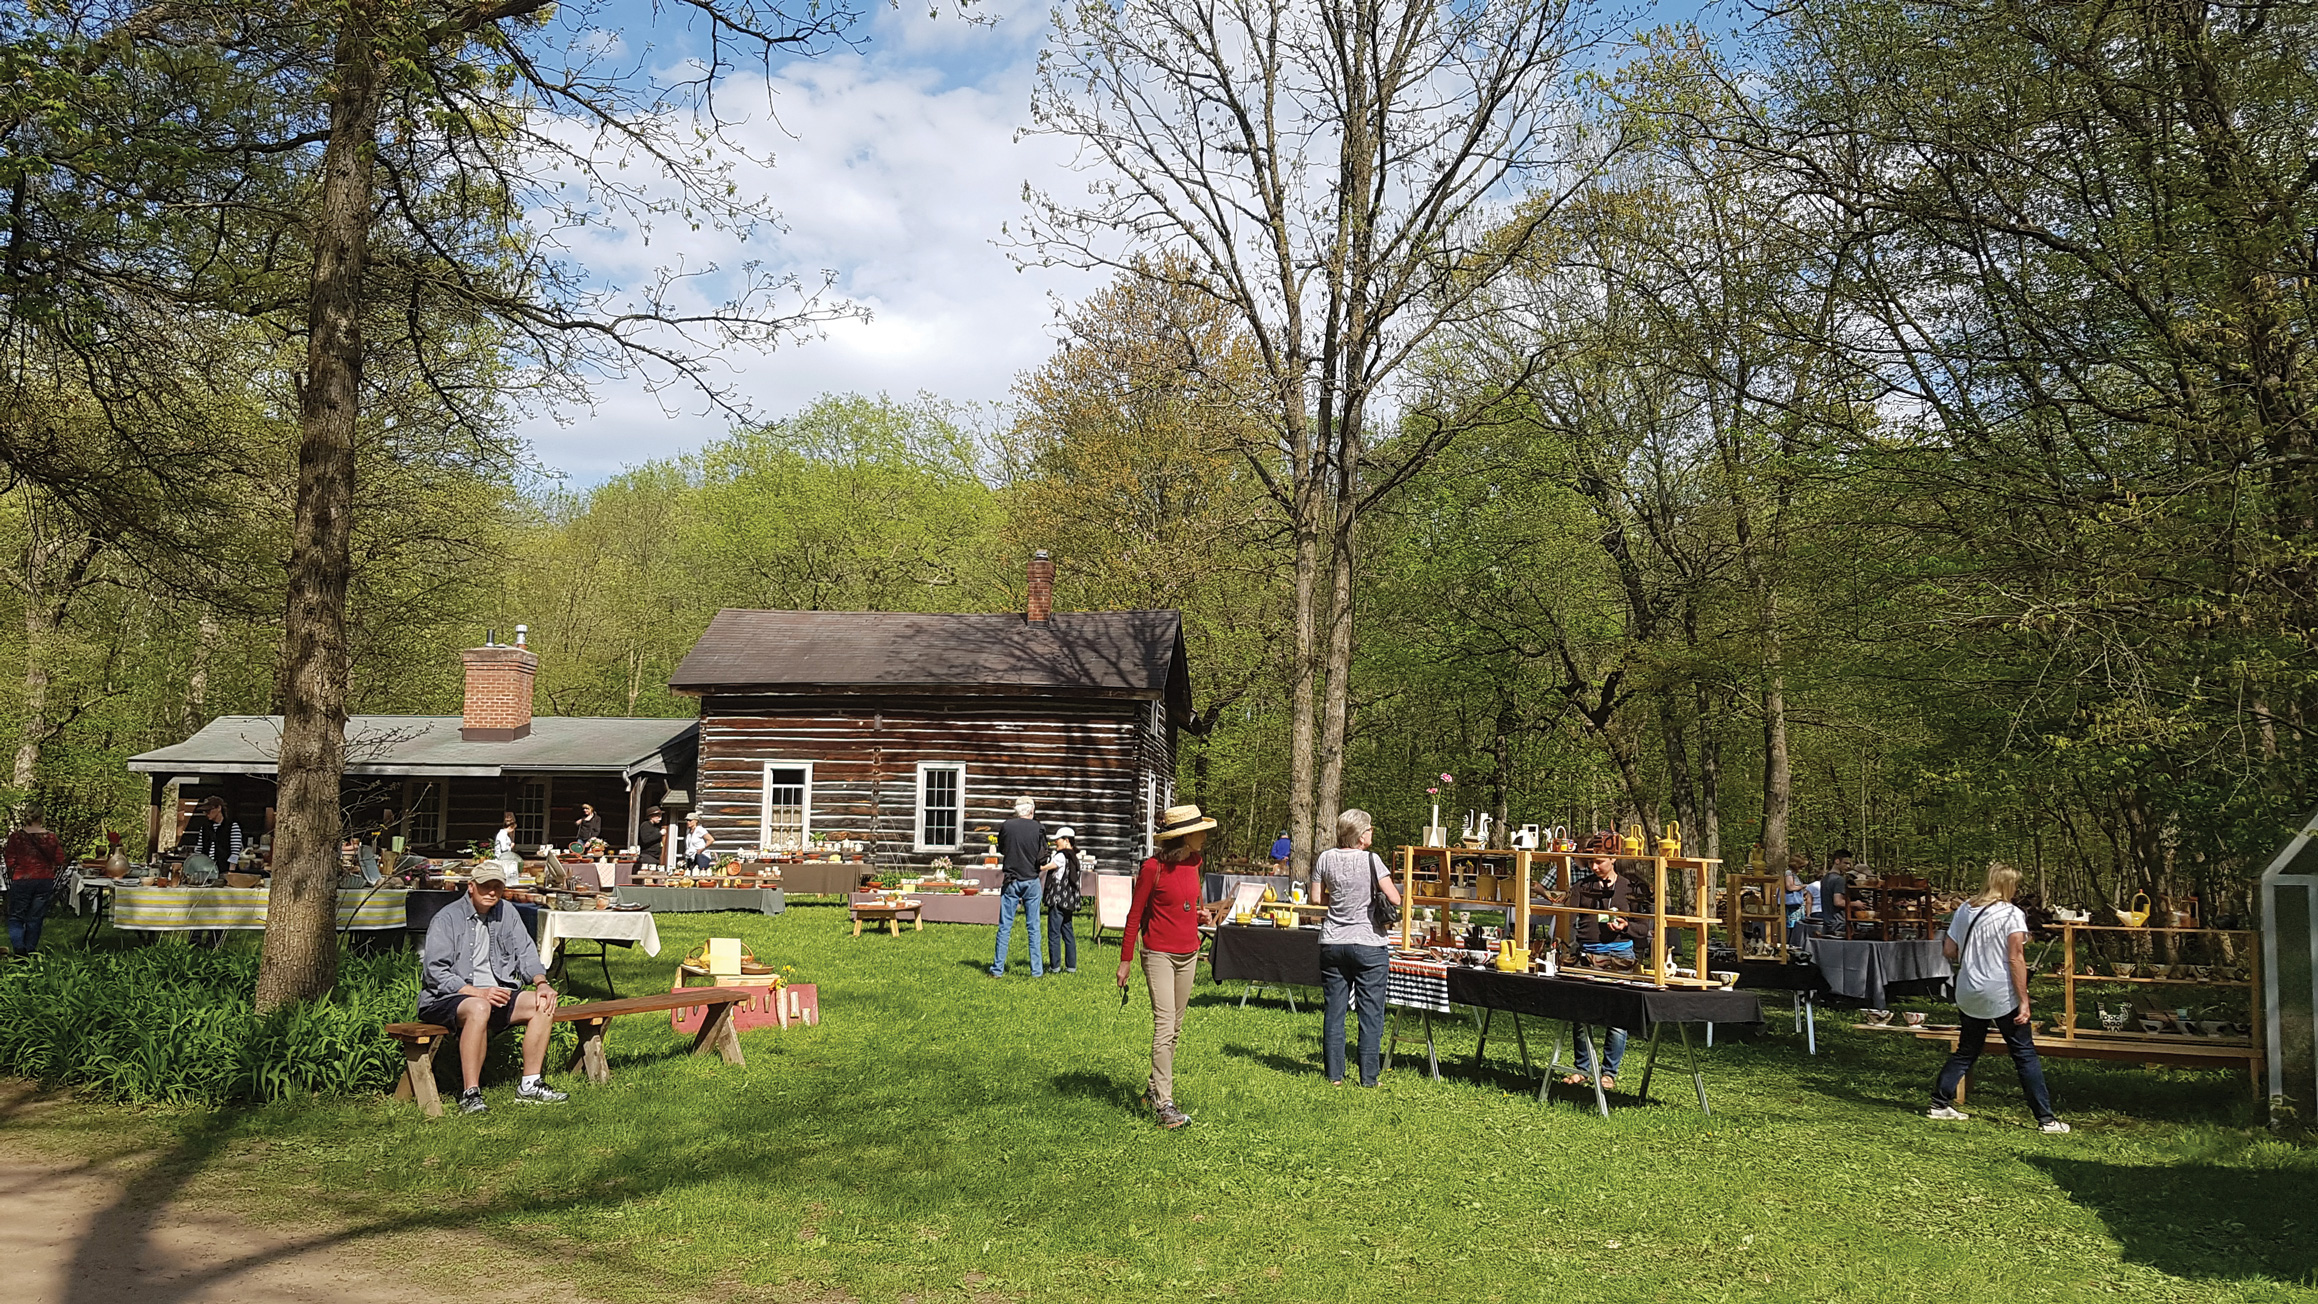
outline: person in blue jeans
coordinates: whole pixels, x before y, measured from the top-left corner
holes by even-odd
[[[1075,916],[1083,900],[1084,875],[1093,872],[1094,860],[1075,848],[1075,829],[1065,824],[1055,831],[1053,857],[1046,865],[1042,890],[1047,919],[1045,965],[1048,972],[1076,973]]]
[[[1591,876],[1580,880],[1569,895],[1572,907],[1594,913],[1578,916],[1575,931],[1581,957],[1592,967],[1632,972],[1642,958],[1636,947],[1649,945],[1653,926],[1644,916],[1652,909],[1652,892],[1636,877],[1619,873],[1618,839],[1615,833],[1597,832],[1586,848],[1596,854],[1591,861]],[[1606,1053],[1601,1064],[1600,1085],[1604,1090],[1615,1089],[1617,1073],[1628,1043],[1628,1030],[1612,1027],[1608,1032]],[[1589,1030],[1580,1024],[1576,1038],[1576,1073],[1562,1079],[1569,1086],[1590,1081],[1594,1074],[1594,1048]]]
[[[53,898],[57,872],[64,855],[58,838],[44,827],[41,810],[27,807],[22,817],[22,826],[10,834],[0,855],[4,855],[9,880],[6,895],[7,932],[10,949],[17,954],[28,954],[37,949],[45,920]]]
[[[1943,952],[1955,967],[1954,990],[1962,1024],[1957,1047],[1943,1065],[1933,1088],[1930,1119],[1959,1122],[1969,1119],[1956,1105],[1956,1090],[1981,1054],[1990,1028],[1998,1030],[2012,1056],[2022,1089],[2042,1133],[2065,1134],[2071,1130],[2054,1112],[2035,1046],[2024,948],[2029,934],[2024,912],[2012,901],[2020,881],[2017,868],[1995,861],[1988,868],[1984,892],[1959,906],[1943,939]]]
[[[1401,901],[1384,863],[1369,849],[1373,837],[1372,818],[1363,810],[1342,811],[1337,820],[1337,846],[1316,857],[1311,875],[1315,902],[1327,906],[1319,940],[1319,960],[1325,1003],[1323,1030],[1324,1072],[1331,1085],[1342,1085],[1346,1074],[1345,1018],[1348,1006],[1357,1004],[1358,1017],[1360,1086],[1375,1087],[1378,1080],[1389,968],[1389,943],[1370,920],[1371,897],[1378,892],[1397,906]]]
[[[1008,961],[1011,935],[1017,913],[1023,915],[1026,943],[1033,978],[1045,975],[1040,940],[1042,908],[1041,867],[1045,859],[1045,833],[1034,817],[1036,805],[1026,796],[1015,802],[1015,816],[1001,823],[998,836],[1003,881],[995,956],[989,972],[995,977],[1004,977]]]

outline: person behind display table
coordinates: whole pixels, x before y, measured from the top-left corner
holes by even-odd
[[[1827,872],[1820,880],[1820,899],[1822,932],[1833,937],[1848,932],[1848,907],[1850,903],[1848,873],[1852,865],[1853,853],[1848,850],[1837,850],[1831,854]]]
[[[602,821],[594,806],[589,803],[581,803],[580,814],[575,826],[575,843],[583,852],[587,851],[590,843],[602,837]]]
[[[64,858],[60,840],[44,826],[42,810],[29,806],[23,811],[21,826],[10,834],[0,855],[4,857],[8,875],[6,898],[7,936],[10,950],[19,956],[36,951],[53,897],[58,870]]]
[[[1154,1014],[1151,1073],[1141,1101],[1154,1110],[1157,1123],[1170,1131],[1193,1121],[1173,1100],[1173,1061],[1185,1009],[1191,993],[1204,913],[1201,901],[1201,872],[1206,834],[1217,822],[1204,817],[1197,805],[1166,808],[1154,836],[1159,852],[1144,862],[1137,873],[1129,910],[1122,932],[1122,953],[1116,980],[1122,990],[1128,986],[1138,943],[1143,947],[1143,965]]]
[[[688,813],[686,819],[686,833],[684,847],[685,865],[693,870],[706,870],[714,865],[712,849],[715,843],[714,835],[703,826],[697,813]]]
[[[2043,1133],[2062,1134],[2071,1129],[2054,1114],[2035,1046],[2025,956],[2028,929],[2024,913],[2014,901],[2020,873],[2008,864],[1991,862],[1983,892],[1957,908],[1942,943],[1943,952],[1955,967],[1954,992],[1962,1023],[1957,1045],[1936,1078],[1929,1118],[1959,1122],[1969,1117],[1955,1107],[1955,1090],[1976,1064],[1990,1027],[1997,1028],[2013,1058],[2020,1084]]]
[[[1611,912],[1645,913],[1652,908],[1650,889],[1635,877],[1619,873],[1619,839],[1615,833],[1596,833],[1585,849],[1595,853],[1590,863],[1592,874],[1573,887],[1568,904],[1589,913],[1577,916],[1576,935],[1580,951],[1589,963],[1602,967],[1633,969],[1638,963],[1637,944],[1648,944],[1653,932],[1650,920]],[[1608,1031],[1606,1052],[1601,1064],[1601,1084],[1606,1089],[1615,1088],[1617,1072],[1629,1041],[1629,1030],[1612,1026]],[[1589,1028],[1580,1023],[1576,1036],[1576,1073],[1562,1079],[1573,1086],[1588,1081],[1594,1070],[1593,1049]]]
[[[1323,1041],[1325,1078],[1332,1085],[1342,1086],[1346,1070],[1344,1027],[1348,1001],[1357,1004],[1360,1086],[1373,1089],[1378,1080],[1390,955],[1388,939],[1376,929],[1370,914],[1371,897],[1378,892],[1397,907],[1401,897],[1382,861],[1369,849],[1373,838],[1372,819],[1366,811],[1351,808],[1337,817],[1336,846],[1316,857],[1312,873],[1314,901],[1328,907],[1319,938],[1319,960],[1325,998]]]
[[[228,817],[226,804],[222,798],[213,796],[204,803],[201,817],[189,823],[186,834],[187,856],[185,866],[186,881],[215,883],[225,869],[239,861],[246,843],[242,826]]]
[[[1076,849],[1074,828],[1064,824],[1053,833],[1054,852],[1043,873],[1042,898],[1047,915],[1045,967],[1048,973],[1076,974],[1075,916],[1084,899],[1083,876],[1094,872],[1094,858]]]
[[[1797,863],[1801,858],[1790,857],[1790,864],[1786,872],[1782,902],[1785,911],[1787,936],[1792,944],[1803,937],[1810,908],[1809,886],[1801,878],[1802,871],[1807,868],[1807,862]]]
[[[506,870],[489,861],[475,868],[464,895],[434,914],[422,947],[422,985],[418,1005],[418,1020],[452,1029],[458,1036],[463,1087],[456,1102],[461,1113],[480,1114],[488,1109],[480,1093],[480,1078],[490,1034],[519,1021],[525,1024],[523,1076],[514,1098],[526,1103],[556,1103],[568,1099],[565,1093],[546,1087],[541,1076],[557,1001],[536,948],[516,911],[503,901]]]
[[[662,807],[655,805],[646,810],[644,820],[638,831],[638,850],[641,863],[657,865],[664,863],[666,851],[666,816]]]
[[[515,841],[517,826],[517,817],[515,812],[508,810],[503,813],[502,825],[494,836],[494,858],[511,868],[521,862],[516,849]]]

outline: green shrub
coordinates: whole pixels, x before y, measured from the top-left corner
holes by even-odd
[[[411,953],[341,954],[339,982],[330,1000],[258,1015],[251,1002],[259,956],[254,949],[205,950],[173,939],[123,952],[46,950],[0,971],[0,1073],[84,1088],[126,1101],[174,1103],[269,1101],[310,1094],[348,1094],[389,1088],[402,1067],[399,1050],[380,1031],[383,1024],[412,1018],[419,975]]]

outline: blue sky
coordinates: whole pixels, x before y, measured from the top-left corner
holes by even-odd
[[[770,113],[741,129],[752,152],[772,154],[773,168],[744,174],[742,184],[761,188],[782,212],[786,229],[766,248],[725,244],[712,234],[688,238],[687,257],[713,258],[729,266],[753,257],[816,279],[823,267],[837,273],[836,293],[869,309],[871,321],[831,325],[824,338],[769,353],[738,351],[717,360],[722,374],[761,417],[784,416],[824,392],[930,394],[971,403],[1002,403],[1019,372],[1038,365],[1053,348],[1056,310],[1096,288],[1092,277],[1065,271],[1017,271],[997,243],[1003,224],[1020,219],[1024,183],[1047,189],[1074,188],[1067,144],[1043,137],[1015,140],[1027,120],[1035,57],[1049,25],[1047,4],[986,0],[972,25],[947,12],[930,18],[924,3],[872,8],[860,29],[861,47],[774,67]],[[579,485],[597,483],[625,467],[696,448],[726,431],[728,420],[679,387],[653,394],[641,380],[610,380],[594,385],[594,403],[535,412],[520,426],[541,462]],[[655,20],[650,0],[610,0],[565,9],[566,19],[616,29],[630,49],[658,65],[697,47],[670,6]],[[587,232],[574,243],[573,257],[604,285],[637,285],[664,256],[667,245],[647,249],[634,233]],[[1690,11],[1691,0],[1672,2],[1620,25],[1631,29],[1666,21],[1667,10]]]

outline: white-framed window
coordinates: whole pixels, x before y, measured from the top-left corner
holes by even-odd
[[[922,762],[917,767],[917,827],[916,850],[920,852],[953,852],[961,849],[966,768],[962,762]]]
[[[519,849],[536,847],[544,843],[546,839],[552,780],[547,777],[528,777],[517,780],[512,805],[516,816],[515,841]]]
[[[403,832],[409,846],[431,846],[443,841],[443,818],[446,780],[441,778],[413,778],[407,782],[404,802],[405,820]]]
[[[764,763],[759,846],[767,851],[802,852],[809,848],[811,829],[811,799],[813,764],[806,761],[776,761]]]

